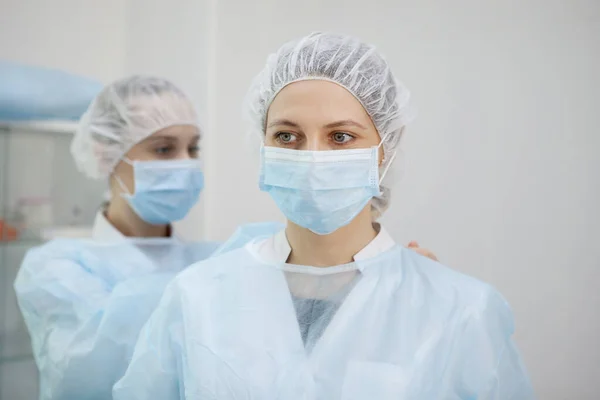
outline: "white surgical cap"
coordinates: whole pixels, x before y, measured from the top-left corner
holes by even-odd
[[[133,76],[116,81],[107,86],[99,93],[80,120],[78,128],[71,145],[71,151],[78,169],[91,179],[100,179],[108,177],[121,159],[133,146],[160,130],[174,125],[191,125],[199,128],[197,116],[192,103],[177,86],[163,78],[144,76]]]
[[[305,80],[320,79],[333,82],[345,88],[358,99],[371,118],[383,142],[384,161],[379,171],[386,171],[393,160],[399,144],[403,128],[414,116],[414,110],[409,107],[410,93],[393,75],[385,59],[370,45],[351,37],[337,34],[316,32],[298,40],[285,44],[275,53],[269,56],[265,67],[253,81],[246,99],[246,115],[250,119],[254,133],[264,137],[267,112],[276,95],[285,87],[291,83]],[[373,205],[377,216],[381,215],[389,205],[390,190],[385,178],[381,185],[382,194],[373,200]]]

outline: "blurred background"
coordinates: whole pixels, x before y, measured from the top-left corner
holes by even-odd
[[[59,69],[105,83],[131,73],[153,73],[170,79],[187,91],[199,108],[204,128],[201,153],[205,163],[206,187],[200,203],[181,226],[188,238],[224,240],[239,223],[282,219],[271,200],[257,189],[258,154],[255,141],[248,140],[241,114],[242,101],[251,80],[270,54],[284,42],[319,29],[355,35],[378,46],[412,94],[420,115],[405,133],[401,161],[403,173],[393,194],[392,206],[383,219],[388,230],[402,244],[414,239],[435,252],[444,264],[494,284],[512,304],[516,320],[518,342],[540,400],[597,399],[600,392],[600,288],[600,115],[597,96],[600,91],[600,2],[596,0],[493,0],[486,1],[308,0],[301,2],[266,0],[105,0],[99,3],[74,0],[0,0],[0,59]],[[14,300],[12,282],[26,249],[59,232],[84,232],[90,226],[105,188],[103,183],[90,183],[77,173],[68,150],[75,123],[0,123],[0,296],[0,400],[37,398],[36,373],[25,330]]]

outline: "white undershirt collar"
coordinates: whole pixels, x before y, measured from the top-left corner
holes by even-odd
[[[256,250],[262,259],[269,262],[280,263],[285,263],[291,254],[291,248],[286,236],[284,229],[273,236],[265,240],[261,243],[257,243]],[[375,224],[375,227],[378,232],[375,238],[369,243],[353,257],[354,261],[361,261],[375,257],[382,253],[391,249],[396,243],[385,229],[378,224]]]
[[[114,227],[106,217],[104,213],[104,210],[100,210],[96,215],[92,231],[92,239],[99,241],[106,242],[117,241],[126,238],[119,230]],[[175,231],[170,238],[161,238],[164,239],[177,239],[179,238]]]

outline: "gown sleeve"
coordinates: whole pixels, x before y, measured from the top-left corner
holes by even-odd
[[[139,332],[159,300],[167,283],[172,278],[172,274],[154,274],[128,279],[114,284],[109,284],[79,263],[69,259],[49,259],[35,248],[29,252],[24,260],[14,285],[20,309],[31,337],[33,354],[40,373],[40,400],[110,398],[112,387],[125,371]]]
[[[460,386],[458,391],[462,393],[461,398],[467,399],[490,400],[531,400],[536,399],[525,368],[518,350],[512,338],[514,331],[514,319],[508,303],[495,289],[488,288],[483,295],[481,303],[476,311],[472,313],[466,322],[460,353],[461,364],[460,369],[461,373]]]

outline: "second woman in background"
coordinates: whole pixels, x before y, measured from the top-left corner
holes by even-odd
[[[109,399],[113,385],[124,373],[140,330],[160,298],[165,286],[175,274],[191,264],[210,256],[218,247],[217,243],[183,241],[174,230],[172,223],[182,219],[196,203],[205,183],[199,160],[200,127],[193,105],[180,89],[164,78],[133,76],[115,82],[104,88],[81,119],[72,144],[72,154],[78,168],[89,178],[107,180],[110,188],[110,200],[97,213],[91,239],[56,239],[27,253],[15,283],[17,298],[31,337],[34,356],[40,373],[40,400]],[[235,239],[220,249],[234,248],[262,232],[275,232],[281,224],[250,224],[239,229]]]

